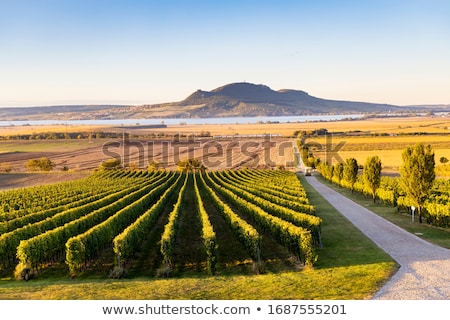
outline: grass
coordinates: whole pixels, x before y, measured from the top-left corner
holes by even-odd
[[[166,279],[150,277],[140,277],[129,279],[115,280],[96,277],[85,277],[70,280],[63,272],[58,277],[58,272],[47,278],[39,278],[28,282],[16,281],[7,278],[0,280],[0,299],[30,299],[35,300],[44,299],[48,300],[65,299],[103,299],[107,300],[126,299],[136,300],[145,299],[155,300],[160,299],[173,299],[206,300],[210,299],[245,300],[303,299],[336,300],[355,300],[370,299],[398,268],[397,264],[333,208],[321,195],[317,193],[301,178],[313,205],[317,206],[317,214],[324,219],[322,231],[323,248],[318,249],[319,259],[315,267],[298,271],[270,271],[262,275],[244,274],[224,274],[208,277],[205,271]]]
[[[385,262],[347,267],[329,268],[299,272],[294,272],[248,276],[200,277],[159,279],[103,280],[94,279],[90,280],[52,280],[23,282],[11,281],[0,285],[0,299],[55,300],[63,299],[68,300],[80,299],[85,300],[119,300],[123,299],[136,300],[172,300],[176,299],[201,300],[272,300],[276,299],[299,300],[325,299],[330,300],[353,300],[370,298],[374,292],[385,280],[390,274],[392,267],[392,263]]]
[[[50,172],[33,172],[11,173],[6,173],[0,172],[0,191],[11,189],[30,187],[56,183],[61,183],[82,178],[88,176],[91,172],[57,172],[54,171]]]
[[[94,143],[100,147],[105,140],[32,140],[20,141],[10,140],[8,141],[0,141],[0,153],[12,153],[35,152],[62,152],[75,151],[81,148],[92,147],[93,143]]]
[[[399,212],[396,207],[378,202],[374,203],[372,198],[356,192],[352,193],[347,189],[328,182],[322,177],[318,176],[318,179],[336,191],[370,210],[380,216],[388,220],[407,231],[419,236],[423,239],[442,247],[450,249],[450,229],[448,229],[432,226],[425,223],[420,224],[416,215],[414,224],[410,214],[405,212]]]

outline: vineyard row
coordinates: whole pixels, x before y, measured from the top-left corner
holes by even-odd
[[[186,201],[186,190],[188,183],[194,187],[196,209],[190,214],[195,214],[201,226],[201,238],[207,259],[206,263],[209,273],[215,273],[219,249],[216,231],[204,202],[210,200],[257,266],[261,264],[261,254],[264,250],[261,245],[261,232],[270,236],[287,249],[305,265],[313,265],[318,257],[315,249],[321,244],[320,233],[321,219],[315,215],[315,209],[309,202],[305,191],[294,173],[285,171],[244,170],[203,173],[184,173],[165,171],[146,172],[136,171],[118,171],[102,172],[76,182],[43,187],[41,196],[38,188],[33,188],[34,200],[51,191],[55,192],[54,201],[50,204],[43,200],[39,210],[31,210],[24,206],[14,212],[4,212],[0,240],[0,268],[8,268],[18,263],[19,268],[39,270],[54,262],[65,261],[71,274],[76,274],[95,261],[106,250],[113,250],[116,268],[127,265],[141,248],[148,235],[168,205],[174,204],[160,237],[159,243],[164,265],[172,269],[179,230],[180,213]],[[4,207],[29,194],[29,189],[0,194]],[[68,196],[74,201],[67,203],[63,199]],[[93,192],[93,187],[98,188],[97,192]]]

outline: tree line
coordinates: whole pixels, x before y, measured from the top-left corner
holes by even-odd
[[[404,196],[403,205],[407,204],[408,206],[416,208],[420,223],[422,223],[423,210],[425,203],[430,197],[435,179],[435,155],[430,145],[426,145],[419,143],[415,145],[405,148],[402,154],[403,163],[400,168],[399,190],[394,191],[398,194],[402,193]],[[345,187],[347,187],[353,191],[354,187],[358,180],[359,170],[359,166],[355,158],[348,158],[344,163],[328,164],[324,162],[320,162],[317,168],[321,175],[328,180]],[[372,197],[374,202],[376,201],[378,192],[382,179],[382,163],[380,158],[376,155],[367,158],[362,169],[363,187]]]
[[[0,140],[69,140],[90,139],[88,140],[97,139],[122,139],[124,134],[122,130],[127,129],[118,127],[118,132],[107,132],[101,131],[91,132],[43,132],[27,134],[13,134],[0,136]],[[185,138],[190,136],[194,136],[193,134],[177,133],[153,132],[148,133],[126,133],[129,137],[134,138],[172,138],[176,139]],[[211,132],[203,130],[195,135],[195,137],[212,137]]]

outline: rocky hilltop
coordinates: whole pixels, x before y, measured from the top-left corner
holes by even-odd
[[[275,116],[298,115],[332,113],[354,113],[385,112],[401,110],[401,107],[392,105],[362,102],[343,101],[335,100],[327,100],[311,96],[304,91],[287,89],[276,91],[264,85],[259,85],[248,83],[233,83],[218,88],[211,91],[198,90],[182,101],[159,106],[168,106],[189,107],[198,106],[191,112],[191,116],[198,115],[209,116]]]

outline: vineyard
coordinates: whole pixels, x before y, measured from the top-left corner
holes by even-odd
[[[171,171],[102,171],[80,180],[56,184],[0,192],[0,274],[15,272],[16,278],[27,279],[55,268],[73,276],[94,271],[106,273],[113,277],[150,275],[168,276],[191,271],[213,274],[231,272],[263,272],[284,269],[297,270],[314,264],[318,258],[316,249],[321,246],[321,219],[315,216],[315,208],[309,204],[307,195],[296,175],[290,171],[260,170],[223,171],[186,173]]]

